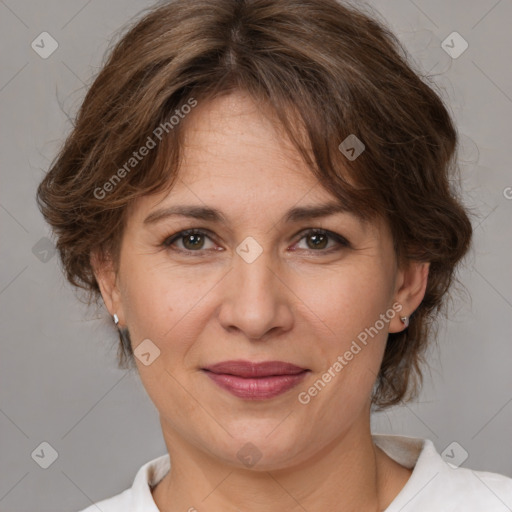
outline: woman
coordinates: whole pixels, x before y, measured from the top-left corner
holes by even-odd
[[[58,236],[58,248],[69,282],[89,292],[89,301],[101,297],[120,333],[119,364],[137,369],[148,395],[157,408],[168,453],[141,466],[130,489],[85,509],[104,511],[315,511],[325,509],[383,511],[505,510],[512,505],[512,478],[446,465],[430,440],[372,434],[369,414],[416,396],[421,382],[420,362],[456,270],[470,246],[472,229],[466,212],[450,185],[455,169],[456,130],[442,100],[409,66],[398,42],[388,30],[366,14],[332,0],[176,0],[151,9],[116,45],[87,94],[67,142],[37,191],[40,209]]]

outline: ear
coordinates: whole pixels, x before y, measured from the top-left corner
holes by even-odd
[[[121,294],[118,285],[118,276],[114,268],[113,262],[109,255],[100,254],[97,250],[90,254],[90,260],[94,274],[99,286],[104,303],[111,316],[117,314],[119,321],[118,328],[126,325],[124,313],[121,298]]]
[[[403,267],[398,269],[397,276],[394,302],[401,304],[402,308],[399,312],[390,322],[390,327],[389,332],[400,332],[406,328],[399,317],[407,316],[408,317],[417,309],[424,297],[426,289],[430,264],[429,262],[420,262],[411,260]]]

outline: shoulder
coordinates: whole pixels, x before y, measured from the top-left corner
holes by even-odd
[[[80,512],[98,512],[99,509],[102,512],[124,512],[129,510],[132,502],[132,489],[130,488],[114,496],[100,501],[95,503],[88,507],[79,511]]]
[[[512,512],[512,479],[504,475],[457,466],[447,462],[437,450],[431,440],[391,435],[373,435],[375,443],[398,463],[412,470],[410,478],[385,512],[450,512]],[[450,456],[455,455],[451,449]]]
[[[168,454],[165,454],[149,461],[142,465],[136,474],[131,487],[116,495],[106,499],[96,502],[88,507],[79,511],[80,512],[114,512],[158,512],[158,510],[152,496],[152,489],[167,473],[170,469],[170,459]]]
[[[471,511],[502,512],[509,512],[512,508],[512,478],[499,474],[490,472],[473,470],[468,468],[448,468],[451,475],[449,484],[453,494],[454,506],[453,512]]]

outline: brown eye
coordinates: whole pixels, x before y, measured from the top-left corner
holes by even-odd
[[[189,250],[200,249],[204,244],[204,238],[202,234],[192,233],[182,237],[184,247]]]
[[[310,235],[308,235],[304,238],[311,241],[311,244],[308,243],[308,246],[313,249],[324,249],[328,243],[328,237],[324,234],[320,233],[314,233]]]
[[[304,249],[312,252],[329,253],[344,247],[350,247],[350,243],[342,236],[332,232],[317,228],[315,229],[311,229],[303,233],[301,240],[306,239],[306,246]],[[329,247],[329,241],[334,242]]]
[[[202,249],[206,249],[205,244],[207,240],[211,240],[207,233],[201,230],[195,229],[190,229],[175,234],[170,237],[166,238],[162,244],[163,246],[185,252],[203,252]]]

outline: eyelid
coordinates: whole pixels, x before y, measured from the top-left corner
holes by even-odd
[[[326,229],[316,227],[318,228],[305,228],[298,232],[293,238],[297,238],[296,244],[308,235],[323,234],[340,245],[340,246],[349,248],[352,247],[350,242],[342,235]],[[215,235],[209,230],[205,228],[189,228],[175,233],[164,238],[164,240],[161,245],[166,248],[172,248],[172,244],[179,239],[191,234],[197,234],[204,235],[215,242]],[[304,249],[309,252],[312,253],[326,254],[337,250],[340,248],[335,247],[326,250]],[[177,252],[194,253],[200,254],[207,251],[200,249],[196,251],[184,249],[175,249]]]
[[[172,248],[172,244],[182,238],[188,235],[193,234],[198,234],[206,236],[215,242],[215,237],[211,231],[207,229],[203,228],[191,228],[183,230],[174,233],[164,238],[164,239],[161,245],[165,248],[173,250]],[[189,254],[194,253],[200,254],[206,252],[203,250],[192,251],[190,250],[174,248],[175,251]]]
[[[298,242],[307,235],[319,234],[323,234],[335,241],[342,246],[351,247],[351,243],[343,236],[337,233],[324,228],[307,228],[301,231],[295,236],[299,236],[297,242]],[[330,252],[330,250],[320,251],[322,250],[315,251],[313,248],[308,251],[314,252],[325,253]],[[336,249],[331,249],[332,250]]]

